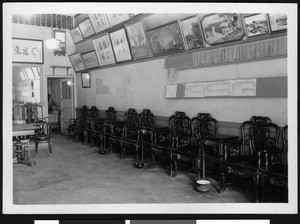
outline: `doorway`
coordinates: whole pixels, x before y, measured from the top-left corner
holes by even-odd
[[[70,123],[70,119],[74,117],[75,113],[74,88],[74,78],[66,77],[47,77],[47,81],[48,103],[48,115],[50,119],[50,122],[60,122],[61,134],[67,135],[68,133],[67,129]],[[59,109],[61,113],[59,117]]]

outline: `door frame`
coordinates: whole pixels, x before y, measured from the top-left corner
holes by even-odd
[[[77,93],[76,89],[77,87],[76,78],[75,76],[65,75],[66,76],[58,75],[46,75],[45,78],[45,84],[43,90],[44,88],[44,96],[48,97],[48,80],[49,78],[64,79],[72,79],[73,85],[73,103],[74,107],[72,113],[72,118],[75,118],[76,116],[77,98]],[[48,99],[45,99],[44,103],[45,101],[46,116],[48,116]]]

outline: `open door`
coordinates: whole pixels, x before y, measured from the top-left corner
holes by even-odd
[[[74,108],[74,90],[73,79],[60,79],[61,99],[61,134],[68,134],[68,133],[67,129],[70,123],[70,119],[73,118]]]

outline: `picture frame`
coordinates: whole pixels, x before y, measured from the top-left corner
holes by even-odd
[[[82,72],[81,75],[82,84],[82,88],[91,88],[91,84],[90,73],[88,72]]]
[[[82,55],[83,62],[84,64],[86,69],[90,69],[95,68],[100,66],[98,60],[97,56],[95,51],[94,50],[83,54]]]
[[[180,25],[182,30],[182,33],[184,40],[185,41],[187,50],[192,50],[192,49],[204,47],[204,40],[200,24],[199,17],[196,15],[194,16],[180,21]]]
[[[241,16],[239,14],[235,13],[216,13],[212,14],[204,15],[201,21],[201,25],[205,40],[207,44],[212,45],[224,43],[228,42],[241,40],[245,36],[245,32],[243,28]]]
[[[128,37],[129,44],[130,46],[132,55],[134,60],[142,59],[152,57],[153,55],[150,46],[148,38],[146,35],[144,26],[142,21],[140,21],[133,24],[130,24],[125,26]]]
[[[81,31],[83,38],[86,38],[90,36],[95,34],[95,31],[89,18],[88,18],[82,22],[78,24],[78,26]]]
[[[81,54],[77,52],[78,53],[76,53],[69,55],[69,58],[75,72],[77,72],[82,71],[86,69],[82,58]]]
[[[176,22],[156,28],[148,31],[147,34],[149,38],[150,44],[154,55],[159,55],[171,53],[185,50],[185,47],[180,27],[178,21],[176,21]]]
[[[130,19],[130,14],[128,13],[109,13],[111,14],[106,14],[108,19],[111,26],[114,26],[129,19]]]
[[[259,13],[261,14],[257,14],[246,16],[244,17],[244,21],[246,33],[247,37],[257,36],[260,35],[269,34],[269,26],[267,16],[267,14],[263,13]]]
[[[83,40],[84,39],[80,30],[79,27],[76,27],[70,30],[70,34],[74,42],[75,43],[76,43]]]
[[[15,63],[24,63],[43,64],[44,62],[44,49],[43,42],[42,40],[30,39],[16,38],[12,38],[12,62]]]
[[[283,30],[287,30],[287,14],[268,14],[268,18],[270,27],[270,31],[273,32],[281,31]]]
[[[96,33],[98,33],[110,27],[110,24],[107,18],[106,14],[89,14],[89,17],[93,27]]]
[[[111,43],[108,33],[94,39],[93,40],[94,47],[97,55],[100,66],[111,65],[109,64],[114,64],[116,63],[115,59],[114,54]]]
[[[122,62],[132,60],[131,54],[125,31],[125,28],[123,28],[116,31],[109,33],[113,49],[115,54],[116,62]]]

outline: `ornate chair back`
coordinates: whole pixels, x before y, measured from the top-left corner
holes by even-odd
[[[280,134],[280,130],[278,126],[272,122],[270,118],[266,117],[257,116],[253,116],[250,120],[251,121],[245,121],[242,125],[242,133],[243,149],[243,153],[245,153],[247,149],[246,148],[247,144],[248,146],[249,151],[252,156],[254,152],[263,151],[272,148],[278,148],[279,138]]]
[[[99,118],[99,112],[98,114],[99,111],[96,106],[92,106],[89,111],[89,118],[92,119]]]
[[[25,120],[25,109],[24,104],[15,103],[14,105],[13,103],[12,112],[12,119],[15,120]]]
[[[147,129],[152,129],[154,127],[155,123],[155,117],[152,113],[150,109],[143,109],[143,110],[139,115],[139,127]]]
[[[29,123],[35,123],[44,122],[43,119],[43,106],[37,103],[27,103],[23,106],[25,106],[27,114],[27,117],[26,122]]]
[[[115,107],[110,107],[105,111],[106,119],[106,120],[112,122],[116,121],[116,112],[114,108]]]
[[[287,125],[282,128],[282,133],[283,149],[284,156],[283,160],[283,164],[286,165],[288,164],[287,158],[288,150],[288,125]]]
[[[186,116],[185,112],[177,111],[169,118],[169,124],[170,136],[173,140],[173,147],[180,148],[178,147],[189,145],[191,142],[191,133],[192,135],[191,128],[191,122],[190,117]]]
[[[126,110],[125,117],[125,124],[126,122],[125,127],[128,128],[138,128],[139,123],[138,122],[138,114],[134,108],[129,108],[127,112]]]
[[[218,122],[216,119],[212,118],[211,114],[207,113],[198,113],[197,116],[192,119],[192,129],[193,137],[194,135],[197,139],[199,144],[200,142],[204,136],[215,135],[217,134],[219,126]]]

